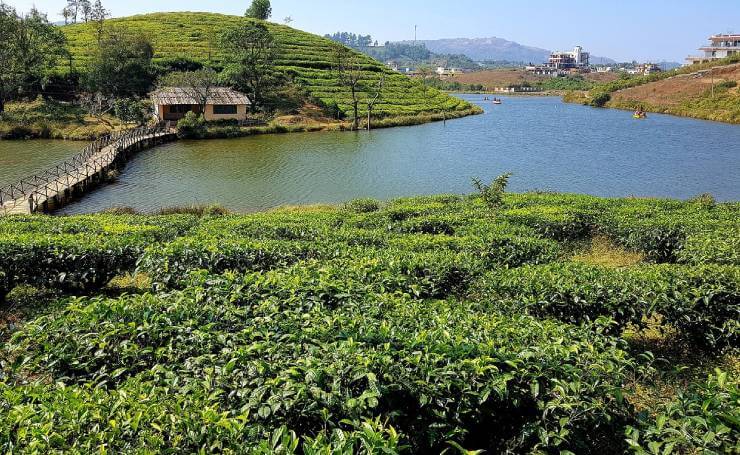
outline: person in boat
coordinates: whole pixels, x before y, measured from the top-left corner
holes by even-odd
[[[637,118],[645,118],[646,116],[646,114],[640,106],[635,112],[634,115]]]

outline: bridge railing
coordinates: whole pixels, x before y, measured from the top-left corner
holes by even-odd
[[[17,182],[0,188],[0,207],[11,202],[33,200],[51,197],[61,192],[78,182],[95,174],[113,162],[121,151],[149,137],[172,131],[169,125],[159,125],[152,127],[140,127],[120,132],[115,132],[96,140],[84,147],[81,152],[66,160],[37,174],[26,177]]]

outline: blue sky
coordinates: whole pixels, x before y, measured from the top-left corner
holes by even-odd
[[[682,61],[687,55],[696,53],[696,48],[705,43],[706,37],[713,33],[740,32],[740,0],[443,0],[273,0],[273,21],[280,22],[287,16],[293,16],[292,26],[318,34],[346,31],[373,35],[378,41],[413,39],[414,25],[418,25],[418,37],[422,39],[495,36],[546,49],[568,49],[578,43],[595,55],[610,57],[619,60],[663,60]],[[251,1],[177,0],[103,0],[104,5],[116,16],[159,11],[210,11],[241,15]],[[27,10],[33,5],[49,13],[51,19],[58,20],[58,13],[64,6],[65,0],[3,0],[21,10]]]

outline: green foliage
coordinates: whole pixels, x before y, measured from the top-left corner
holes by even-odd
[[[479,196],[440,195],[387,201],[357,200],[338,207],[292,207],[250,215],[225,214],[221,209],[192,211],[192,215],[144,216],[127,214],[62,217],[29,216],[0,218],[0,295],[11,289],[11,304],[41,307],[4,333],[0,351],[0,452],[98,452],[103,444],[108,452],[387,453],[439,453],[446,449],[522,453],[620,453],[656,449],[731,451],[738,434],[736,384],[719,374],[706,385],[692,385],[668,407],[636,413],[628,389],[646,370],[641,353],[619,337],[623,329],[638,330],[649,319],[657,319],[699,353],[738,352],[740,281],[737,259],[738,204],[642,199],[604,199],[574,194],[502,194],[495,218]],[[604,268],[565,260],[594,234],[646,256],[646,263],[623,268]],[[154,286],[126,295],[103,285],[113,276],[136,271]],[[20,284],[40,288],[25,298]]]
[[[356,199],[349,202],[344,205],[349,210],[358,213],[369,213],[374,212],[379,210],[381,206],[381,202],[375,199],[366,198],[362,199]]]
[[[60,220],[52,224],[47,222],[45,217],[19,217],[0,219],[0,272],[4,277],[6,291],[18,284],[28,284],[60,289],[74,293],[100,288],[116,275],[124,271],[133,269],[138,258],[149,243],[174,237],[190,227],[194,221],[191,217],[152,218],[148,217],[121,217],[97,215],[72,219]]]
[[[481,197],[484,202],[491,210],[497,209],[503,204],[503,198],[511,173],[506,173],[495,178],[489,185],[485,185],[480,179],[473,178],[472,182],[475,189],[479,192]]]
[[[134,123],[141,125],[146,123],[150,116],[150,103],[138,100],[126,98],[119,99],[114,102],[114,110],[115,116],[125,123]]]
[[[96,92],[115,98],[122,97],[145,96],[151,88],[154,80],[152,61],[154,49],[148,37],[141,33],[137,33],[122,27],[115,27],[106,30],[94,47],[95,52],[89,61],[85,72],[83,85],[91,92]]]
[[[595,321],[602,317],[609,317],[613,324],[609,330],[619,333],[629,324],[640,326],[648,316],[662,314],[666,322],[692,341],[694,345],[714,350],[722,350],[738,346],[740,334],[740,275],[735,267],[708,266],[690,267],[662,266],[648,266],[626,269],[613,269],[574,263],[555,263],[541,266],[530,266],[495,273],[483,280],[484,294],[501,309],[511,312],[532,314],[541,317],[554,317],[565,322],[576,324]]]
[[[590,105],[594,107],[604,107],[611,99],[611,95],[606,92],[598,92],[591,97]]]
[[[207,131],[205,119],[202,115],[196,114],[190,111],[185,114],[185,116],[177,122],[177,136],[184,139],[192,139],[203,138]]]
[[[686,453],[737,453],[740,449],[740,390],[737,378],[728,377],[728,373],[718,370],[705,381],[707,382],[692,385],[688,390],[680,391],[677,399],[666,404],[655,419],[642,415],[637,427],[629,427],[626,433],[628,442],[632,451],[639,454]]]
[[[264,105],[267,94],[278,87],[281,81],[275,69],[275,65],[279,52],[274,37],[265,25],[261,23],[248,23],[225,30],[219,38],[220,45],[227,57],[225,70],[222,77],[235,87],[247,93],[252,103],[252,109]]]
[[[2,2],[0,6],[0,60],[2,67],[0,74],[0,115],[5,111],[5,102],[13,97],[35,95],[48,80],[50,71],[67,53],[65,46],[66,42],[65,37],[60,30],[49,22],[46,16],[34,8],[27,14],[19,15],[14,8]]]
[[[255,19],[264,20],[268,20],[272,13],[272,9],[271,5],[270,0],[253,0],[252,3],[245,13],[246,16]]]

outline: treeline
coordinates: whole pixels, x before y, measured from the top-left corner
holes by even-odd
[[[349,47],[358,48],[373,46],[378,46],[378,42],[376,39],[374,42],[371,35],[359,35],[354,33],[344,32],[335,32],[337,33],[324,35],[324,37],[345,45]]]

